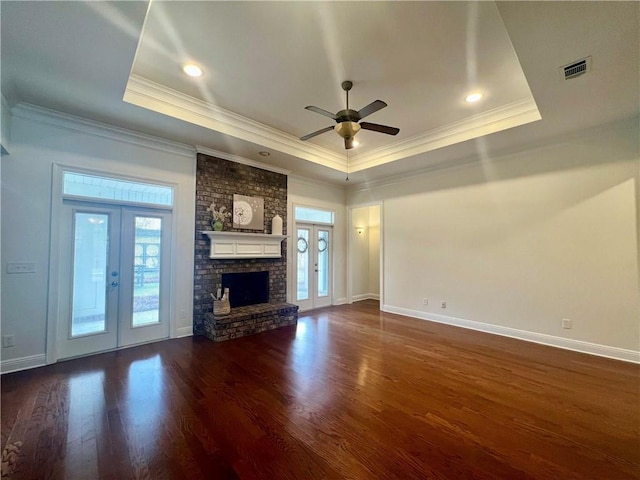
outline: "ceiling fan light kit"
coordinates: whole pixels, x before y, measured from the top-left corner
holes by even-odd
[[[300,140],[305,141],[330,130],[333,130],[344,139],[346,150],[350,149],[354,147],[354,136],[362,129],[374,131],[390,135],[396,135],[400,132],[398,128],[365,122],[358,123],[364,118],[387,106],[386,103],[380,100],[376,100],[358,111],[353,110],[349,108],[349,92],[353,86],[352,81],[344,81],[341,85],[346,94],[346,109],[340,111],[335,114],[315,106],[307,106],[306,109],[330,118],[336,121],[337,125],[324,128],[301,137]]]

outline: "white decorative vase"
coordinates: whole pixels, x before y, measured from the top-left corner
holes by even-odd
[[[271,234],[274,235],[282,235],[283,226],[283,222],[282,218],[278,215],[275,215],[272,220],[272,225]]]

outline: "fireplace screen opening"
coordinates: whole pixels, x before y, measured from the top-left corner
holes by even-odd
[[[231,308],[269,302],[269,271],[262,271],[260,272],[226,273],[222,273],[222,289],[229,288],[229,298]]]

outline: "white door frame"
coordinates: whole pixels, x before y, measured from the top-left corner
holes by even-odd
[[[334,270],[333,249],[334,238],[333,229],[333,225],[329,224],[300,221],[301,222],[294,222],[294,255],[293,259],[294,267],[294,303],[298,304],[301,311],[305,311],[328,306],[333,305],[333,268]],[[307,273],[309,284],[309,297],[304,300],[297,300],[297,276],[298,272],[297,255],[297,232],[299,228],[305,229],[309,229],[309,264]],[[318,297],[318,273],[316,260],[318,259],[317,234],[320,229],[328,232],[329,240],[327,247],[329,260],[327,276],[328,288],[326,299],[322,300]],[[314,273],[312,270],[314,263],[316,267]]]
[[[60,278],[59,318],[57,348],[59,358],[71,358],[76,356],[89,355],[128,346],[169,338],[169,314],[171,242],[171,212],[165,209],[145,208],[114,204],[102,204],[64,200],[61,230],[64,244],[60,254],[62,260]],[[72,337],[71,330],[75,286],[73,269],[75,249],[76,213],[82,213],[108,216],[108,261],[105,267],[105,313],[105,330]],[[158,322],[139,325],[134,324],[135,238],[137,217],[157,218],[162,221],[159,258],[159,295]]]
[[[123,228],[123,237],[121,244],[121,252],[120,285],[121,297],[119,305],[118,346],[123,347],[169,338],[170,330],[169,326],[170,319],[169,302],[171,287],[171,270],[170,266],[171,258],[171,228],[172,216],[170,211],[158,209],[122,206],[123,225],[130,224],[133,228],[133,232]],[[133,326],[129,321],[133,319],[133,295],[123,295],[122,292],[134,291],[134,257],[135,217],[144,217],[160,218],[162,220],[159,283],[160,287],[159,322],[146,325]],[[127,265],[131,265],[131,275],[123,275]],[[130,233],[130,238],[124,238],[125,233]]]
[[[347,248],[348,256],[347,267],[347,303],[353,303],[353,267],[354,247],[351,236],[356,226],[353,222],[353,209],[374,206],[379,206],[380,216],[379,262],[379,295],[380,309],[383,310],[384,302],[384,221],[384,205],[383,201],[376,201],[367,203],[348,205],[348,212]]]
[[[52,167],[51,206],[51,222],[49,226],[50,232],[47,310],[46,364],[52,364],[58,362],[58,354],[57,343],[60,313],[59,286],[62,279],[60,256],[62,228],[61,223],[63,213],[63,172],[69,171],[138,182],[169,186],[173,188],[174,194],[174,206],[166,209],[170,211],[175,211],[175,203],[178,197],[178,184],[150,178],[137,177],[108,171],[95,170],[64,164],[54,163]],[[178,222],[173,218],[170,235],[171,241],[170,279],[169,292],[169,338],[177,337],[173,313],[174,309],[176,289],[173,272],[175,272],[177,262],[176,257],[178,233],[177,228]],[[112,204],[148,208],[150,205],[113,201]],[[104,201],[96,201],[97,205],[107,203]],[[90,198],[82,201],[92,202]]]
[[[112,279],[108,272],[120,270],[121,221],[122,209],[118,206],[99,205],[92,203],[71,201],[63,205],[64,214],[61,219],[61,231],[65,236],[62,249],[58,253],[62,260],[60,275],[61,281],[57,284],[60,296],[60,305],[57,338],[57,346],[60,357],[72,357],[81,355],[88,351],[97,352],[111,349],[117,344],[118,328],[119,288],[108,286]],[[102,215],[107,217],[107,230],[106,234],[108,247],[105,252],[107,260],[104,273],[104,285],[94,284],[97,289],[103,289],[104,299],[103,311],[105,315],[104,331],[88,333],[84,335],[72,336],[72,319],[74,311],[75,273],[76,260],[74,257],[76,252],[77,214]],[[113,281],[120,281],[116,277]]]

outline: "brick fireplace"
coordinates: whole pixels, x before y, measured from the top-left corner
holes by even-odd
[[[211,230],[210,221],[211,217],[207,209],[214,202],[217,208],[224,205],[228,210],[232,210],[234,194],[262,197],[264,201],[264,224],[261,230],[236,230],[248,233],[271,233],[271,220],[277,213],[283,220],[283,235],[287,233],[287,179],[285,175],[199,153],[197,159],[196,188],[196,211],[194,293],[194,334],[207,336],[218,341],[297,323],[297,307],[286,303],[287,268],[286,251],[286,239],[281,243],[282,253],[280,258],[209,259],[209,239],[201,232]],[[246,274],[267,271],[268,283],[268,305],[232,307],[231,316],[214,320],[212,314],[213,302],[209,294],[223,288],[223,274]],[[231,217],[224,222],[224,231],[234,231]],[[239,323],[244,325],[230,326]],[[275,314],[269,313],[270,308]]]

